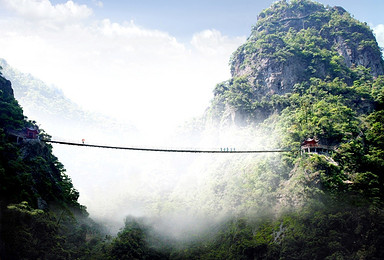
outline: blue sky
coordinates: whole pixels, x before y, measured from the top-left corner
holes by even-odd
[[[220,1],[216,0],[200,1],[151,1],[147,0],[141,1],[109,1],[104,3],[103,11],[99,15],[109,16],[113,15],[117,21],[122,21],[126,19],[132,20],[146,27],[156,28],[167,31],[177,37],[186,38],[193,33],[207,29],[216,29],[227,35],[234,36],[240,36],[249,34],[251,25],[255,23],[259,11],[269,6],[272,1],[256,1],[252,0],[232,1],[224,0]]]
[[[228,62],[232,53],[245,41],[257,19],[257,13],[273,4],[273,0],[183,0],[122,0],[0,0],[0,57],[6,59],[10,65],[39,78],[62,89],[67,96],[88,110],[97,111],[120,117],[137,125],[144,125],[154,121],[162,125],[171,125],[180,124],[190,117],[201,115],[209,104],[214,86],[230,77]],[[384,20],[382,16],[384,0],[359,1],[355,0],[322,0],[323,5],[342,6],[356,18],[366,22],[372,26],[380,44],[384,47]],[[114,100],[106,106],[99,106],[107,100]],[[104,92],[107,84],[109,91]],[[140,115],[136,112],[140,106]]]
[[[155,0],[128,0],[124,1],[114,0],[103,1],[89,0],[76,1],[81,4],[85,4],[94,8],[94,15],[99,19],[108,18],[112,18],[114,22],[120,22],[133,20],[138,24],[145,27],[157,29],[168,32],[173,35],[180,38],[186,38],[195,32],[207,29],[216,29],[227,35],[234,36],[240,36],[249,34],[251,26],[256,23],[258,13],[262,10],[269,7],[276,0],[192,0],[165,0],[161,1]],[[370,0],[363,2],[360,0],[323,0],[319,2],[325,5],[336,6],[342,6],[356,18],[374,26],[384,23],[382,15],[382,10],[384,10],[384,1],[380,0]],[[61,0],[50,1],[55,4],[66,2]]]

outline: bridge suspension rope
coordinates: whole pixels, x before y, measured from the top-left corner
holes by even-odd
[[[44,140],[43,138],[42,142],[56,144],[85,147],[98,148],[108,149],[129,150],[133,151],[156,152],[180,153],[199,153],[222,154],[226,154],[230,153],[234,154],[267,153],[275,153],[290,152],[293,151],[289,149],[275,150],[237,150],[233,149],[229,150],[229,149],[214,150],[192,149],[169,149],[153,148],[133,147],[113,146],[82,143],[70,142],[51,140]]]

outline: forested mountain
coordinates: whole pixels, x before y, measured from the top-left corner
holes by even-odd
[[[77,212],[84,215],[84,208],[77,203],[77,194],[59,162],[50,152],[50,146],[39,142],[17,143],[10,133],[35,124],[24,119],[21,109],[13,98],[9,82],[2,78],[0,122],[1,126],[1,209],[2,259],[28,259],[26,252],[33,255],[31,259],[57,259],[50,254],[56,250],[62,259],[312,259],[384,259],[384,64],[381,51],[368,25],[357,21],[341,7],[331,7],[307,0],[277,1],[261,13],[247,41],[235,51],[230,61],[232,78],[215,86],[212,103],[203,117],[193,127],[207,131],[216,128],[223,132],[228,127],[247,137],[244,142],[250,144],[258,138],[272,147],[290,151],[278,155],[211,158],[202,177],[188,184],[192,189],[180,184],[168,194],[159,193],[159,205],[153,200],[153,210],[159,215],[182,207],[196,209],[184,212],[195,218],[202,211],[209,220],[220,216],[219,221],[208,221],[203,231],[197,227],[180,240],[158,232],[156,219],[141,219],[129,217],[125,220],[125,226],[112,240],[105,240],[87,224],[82,226],[67,214],[67,223],[61,224],[62,212]],[[310,150],[301,146],[305,141],[318,143]],[[72,224],[75,228],[72,233],[67,230]],[[41,226],[45,233],[37,232]]]
[[[246,42],[235,51],[230,60],[232,79],[217,85],[214,92],[214,101],[211,109],[213,118],[227,124],[232,122],[243,123],[247,120],[252,121],[256,120],[261,121],[273,113],[282,111],[287,105],[287,95],[298,92],[302,85],[309,84],[312,77],[329,82],[338,78],[350,87],[364,75],[371,75],[372,79],[384,74],[384,65],[380,49],[372,32],[367,24],[357,21],[341,7],[326,7],[319,3],[308,1],[293,1],[289,3],[285,1],[280,1],[259,14],[258,20]],[[372,108],[368,101],[359,106],[359,110]]]

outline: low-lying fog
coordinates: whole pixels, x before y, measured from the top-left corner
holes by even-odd
[[[241,165],[241,161],[247,161],[251,158],[255,159],[271,155],[209,154],[154,152],[132,151],[71,146],[54,144],[54,153],[64,165],[76,188],[80,193],[80,203],[86,206],[91,217],[106,224],[111,232],[115,233],[122,227],[125,217],[129,215],[140,217],[145,217],[156,223],[156,228],[178,236],[189,230],[195,232],[206,225],[229,215],[238,214],[245,206],[241,205],[244,195],[244,180],[240,175],[245,175],[247,163]],[[190,132],[176,131],[167,135],[157,135],[155,131],[150,135],[143,136],[138,133],[126,132],[122,129],[114,129],[111,134],[95,129],[83,135],[86,143],[133,147],[205,149],[235,148],[237,150],[257,149],[261,150],[271,148],[267,140],[272,140],[251,129],[241,130],[233,128],[225,131],[208,130],[193,139]],[[80,134],[78,140],[67,140],[81,142]]]

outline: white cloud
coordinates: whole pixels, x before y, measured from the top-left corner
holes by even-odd
[[[63,4],[52,5],[49,0],[1,0],[2,3],[11,10],[16,12],[19,15],[27,19],[40,20],[46,20],[58,22],[70,22],[74,20],[84,19],[89,17],[92,13],[92,10],[85,5],[81,5],[77,4],[72,1],[68,1]]]
[[[73,100],[88,109],[96,110],[130,121],[142,128],[149,129],[154,125],[165,128],[179,124],[193,116],[201,115],[212,97],[212,90],[216,84],[230,77],[228,63],[230,55],[246,38],[230,38],[215,30],[208,30],[194,34],[189,46],[181,43],[174,37],[162,31],[140,27],[133,22],[115,23],[107,19],[100,21],[91,20],[83,21],[79,20],[75,23],[56,23],[53,30],[47,23],[29,19],[27,14],[7,20],[0,18],[0,57],[4,58],[13,66],[24,72],[28,72],[49,83],[57,85]],[[48,0],[17,0],[19,13],[32,13],[40,17],[52,17],[60,12],[65,16],[70,17],[75,15],[77,10],[87,16],[89,8],[70,1],[62,5],[52,5]],[[26,10],[29,5],[30,10]]]
[[[374,32],[376,36],[376,38],[380,47],[384,48],[384,24],[380,24],[376,26],[373,29]]]
[[[238,46],[240,42],[243,42],[247,39],[244,37],[229,38],[228,36],[222,35],[220,31],[212,29],[213,30],[205,30],[194,35],[190,43],[198,50],[202,53],[206,55],[229,55],[232,53],[227,53],[234,50]]]
[[[104,36],[108,38],[116,40],[120,44],[125,44],[132,51],[136,51],[139,49],[144,52],[147,53],[155,52],[159,54],[171,49],[183,51],[185,50],[184,45],[178,43],[176,39],[168,34],[160,31],[141,28],[135,25],[133,21],[124,24],[114,23],[107,19],[105,19],[98,25],[97,30]],[[152,48],[155,46],[157,48]]]

